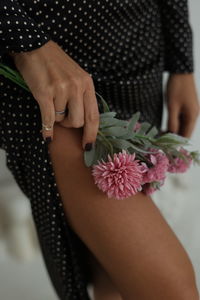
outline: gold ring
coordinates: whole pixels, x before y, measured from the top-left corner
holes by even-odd
[[[42,128],[43,126],[44,130],[48,130],[46,131],[51,130],[53,129],[53,126],[49,126],[42,123]]]

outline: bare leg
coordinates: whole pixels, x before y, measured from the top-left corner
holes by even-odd
[[[90,251],[88,251],[89,255],[88,260],[91,266],[92,278],[92,282],[93,294],[94,300],[122,300],[122,296],[121,295],[114,284],[113,283],[109,275],[102,266],[99,262]]]
[[[83,152],[81,144],[82,133],[82,129],[71,128],[67,129],[55,123],[54,132],[54,140],[49,147],[57,183],[64,205],[66,215],[72,227],[101,264],[122,296],[123,300],[170,300],[198,300],[199,297],[196,285],[194,271],[190,260],[182,245],[163,217],[151,198],[140,193],[125,200],[117,200],[113,198],[109,199],[106,195],[97,188],[93,181],[91,170],[84,165],[83,156]]]

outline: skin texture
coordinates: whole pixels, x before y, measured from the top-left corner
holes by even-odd
[[[88,257],[93,275],[93,284],[95,300],[156,300],[182,300],[186,299],[195,300],[199,299],[195,281],[194,271],[187,253],[154,204],[151,198],[139,193],[126,201],[110,200],[94,185],[90,169],[85,167],[83,160],[83,150],[86,143],[93,143],[96,139],[99,123],[99,113],[92,78],[53,41],[49,41],[41,47],[29,52],[11,54],[16,66],[29,87],[35,99],[39,103],[43,124],[54,125],[52,131],[42,130],[43,138],[50,136],[54,139],[49,146],[52,161],[59,190],[64,204],[66,216],[70,221],[73,228],[88,247]],[[168,80],[165,98],[168,110],[168,119],[167,130],[189,137],[192,135],[199,113],[199,106],[193,74],[171,74]],[[64,110],[67,105],[69,111],[67,116],[61,116],[55,115],[55,110]]]
[[[85,166],[81,144],[82,129],[68,128],[55,124],[53,142],[48,145],[57,183],[64,206],[66,216],[71,226],[87,246],[89,250],[95,257],[109,276],[110,280],[116,288],[112,292],[114,296],[109,295],[104,289],[108,289],[109,280],[103,281],[101,276],[95,275],[93,281],[96,286],[96,300],[115,300],[117,289],[123,300],[131,300],[135,299],[142,300],[181,300],[186,299],[197,300],[198,296],[192,264],[185,250],[171,229],[150,197],[140,193],[125,200],[118,200],[114,198],[107,198],[106,194],[99,190],[94,183],[90,168]]]
[[[168,110],[168,130],[183,136],[190,138],[195,127],[196,122],[199,115],[200,109],[195,83],[194,75],[192,74],[171,74],[168,79],[166,93],[166,102]]]

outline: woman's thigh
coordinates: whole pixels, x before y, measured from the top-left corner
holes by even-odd
[[[83,152],[81,144],[82,132],[82,128],[64,128],[55,122],[54,131],[54,139],[49,148],[58,188],[63,202],[66,215],[71,226],[98,260],[109,275],[111,279],[125,299],[149,300],[182,299],[198,299],[195,282],[195,277],[190,259],[177,237],[163,217],[161,213],[150,197],[148,197],[141,193],[124,200],[118,200],[114,198],[109,198],[101,191],[97,187],[94,183],[91,173],[91,169],[84,165]]]

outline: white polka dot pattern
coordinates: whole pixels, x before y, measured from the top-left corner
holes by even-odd
[[[50,36],[41,29],[34,19],[31,18],[19,3],[18,1],[14,0],[1,0],[0,3],[0,53],[1,55],[5,53],[14,51],[18,52],[32,50],[41,46],[49,40]]]
[[[192,72],[193,66],[191,29],[188,20],[188,14],[187,1],[183,0],[72,0],[0,0],[0,59],[6,62],[8,52],[20,52],[33,50],[41,46],[51,39],[56,42],[83,68],[92,75],[96,91],[100,93],[107,101],[111,109],[117,111],[118,117],[127,119],[136,111],[141,111],[141,119],[146,120],[160,128],[161,124],[163,104],[162,81],[163,70],[180,73]],[[22,190],[30,200],[33,215],[44,259],[48,272],[59,298],[63,300],[89,300],[86,286],[90,276],[86,261],[87,249],[78,237],[70,227],[65,216],[61,199],[57,186],[47,146],[42,139],[41,131],[41,117],[39,105],[31,95],[0,75],[0,147],[6,151],[7,165]]]
[[[164,45],[164,70],[168,71],[172,73],[185,73],[194,71],[193,54],[193,48],[192,31],[189,23],[188,4],[188,0],[160,0],[161,16],[163,29]]]

